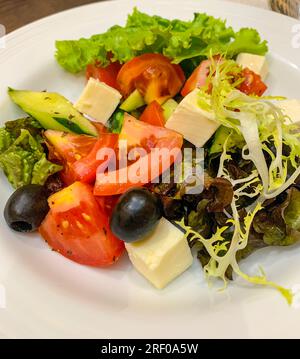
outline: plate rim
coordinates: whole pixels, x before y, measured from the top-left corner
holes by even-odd
[[[80,6],[57,13],[43,18],[35,21],[20,28],[6,35],[5,38],[6,40],[14,42],[20,36],[25,33],[29,32],[34,31],[36,27],[51,26],[51,21],[56,19],[58,17],[63,16],[67,13],[70,13],[79,11],[83,8],[90,8],[101,5],[106,5],[112,6],[113,1],[115,3],[119,2],[123,4],[128,3],[132,8],[135,3],[142,3],[149,4],[149,2],[144,0],[137,1],[121,0],[115,0],[111,1],[106,1]],[[251,10],[257,12],[257,11],[267,13],[270,17],[274,16],[277,20],[279,15],[281,20],[283,16],[288,20],[288,23],[292,24],[299,23],[295,19],[263,9],[257,8],[253,6],[241,4],[236,4],[222,0],[214,0],[210,1],[211,4],[215,3],[216,5],[219,4],[234,6],[240,8],[251,8]],[[172,2],[174,5],[175,1],[170,0],[166,1],[166,0],[163,1],[155,0],[158,4],[163,2],[168,3]],[[194,0],[187,0],[185,5],[190,3],[194,4],[198,1]],[[0,50],[0,63],[2,55]],[[179,4],[181,0],[175,0]],[[101,17],[101,14],[98,16]],[[1,332],[1,325],[0,330]]]
[[[23,32],[27,30],[40,25],[59,16],[62,16],[74,11],[76,11],[87,8],[101,5],[105,6],[114,2],[117,3],[133,3],[133,5],[136,3],[147,3],[147,0],[129,1],[131,0],[104,0],[96,2],[77,6],[64,10],[58,12],[50,15],[47,15],[39,19],[35,20],[12,31],[7,34],[3,37],[6,40],[11,40],[11,38],[16,36],[19,32]],[[209,0],[211,4],[224,4],[227,6],[233,6],[242,8],[246,9],[246,8],[260,12],[268,13],[268,17],[273,16],[281,19],[285,19],[295,24],[299,23],[299,20],[284,14],[276,12],[272,10],[261,8],[251,4],[235,3],[229,0]],[[171,2],[170,0],[151,0],[151,2],[157,2],[157,4],[164,2]],[[185,0],[185,5],[189,2],[194,4],[196,0]],[[177,2],[180,3],[180,0],[173,0],[172,2]],[[204,0],[200,0],[203,2]],[[1,51],[0,54],[1,57]]]

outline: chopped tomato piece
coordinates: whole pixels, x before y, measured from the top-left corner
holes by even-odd
[[[105,159],[97,159],[97,154],[100,149],[105,148],[114,150],[118,140],[118,135],[104,132],[100,133],[98,138],[90,137],[92,136],[67,134],[59,131],[46,130],[45,136],[50,144],[49,148],[53,158],[58,158],[63,163],[64,169],[60,172],[63,182],[67,185],[69,185],[76,181],[91,183],[95,181],[97,168],[108,161],[114,153],[112,150]]]
[[[206,80],[210,72],[211,60],[205,60],[200,63],[200,64],[193,72],[191,75],[187,80],[184,86],[181,91],[181,95],[184,97],[195,89],[203,86],[206,84]]]
[[[94,126],[94,128],[95,126],[97,130],[99,135],[103,133],[107,133],[108,132],[106,127],[101,123],[97,122],[92,122]]]
[[[92,64],[88,65],[86,71],[86,78],[88,79],[91,77],[99,80],[116,89],[119,89],[117,82],[117,76],[122,66],[119,62],[113,62],[108,65],[109,66],[103,67],[99,64],[94,65]]]
[[[153,126],[139,120],[128,114],[125,114],[122,130],[119,136],[119,140],[127,140],[127,147],[130,149],[136,147],[143,147],[148,152],[156,145],[157,139],[167,137],[174,133],[177,135],[179,134],[163,127]]]
[[[63,160],[63,162],[67,162],[72,163],[88,154],[96,143],[97,142],[97,138],[91,136],[74,134],[67,133],[59,131],[52,130],[48,130],[44,132],[45,139],[46,138],[49,151],[50,158],[54,158]]]
[[[180,94],[184,97],[195,89],[198,88],[203,87],[206,83],[207,78],[210,72],[210,68],[212,63],[212,59],[208,59],[201,62],[199,66],[195,69],[191,75],[187,80]],[[220,55],[217,55],[213,56],[214,61],[218,62],[218,63],[222,61],[222,56]]]
[[[239,85],[238,89],[242,92],[248,95],[253,95],[262,96],[267,89],[267,88],[266,84],[262,81],[261,76],[257,74],[251,70],[247,68],[244,68],[242,72],[242,77],[246,78],[245,79],[244,82],[240,85]]]
[[[117,82],[123,95],[127,98],[136,88],[140,92],[148,104],[156,100],[160,104],[169,98],[174,97],[180,90],[185,80],[185,77],[183,71],[179,65],[172,64],[168,58],[160,54],[144,54],[134,58],[122,66],[117,78]]]
[[[130,115],[126,115],[124,119],[124,123],[120,138],[124,139],[128,139],[129,144],[129,148],[134,147],[142,146],[145,153],[139,156],[137,160],[133,163],[117,170],[106,173],[102,172],[97,172],[96,181],[94,191],[94,195],[99,196],[109,196],[123,193],[135,186],[142,186],[152,181],[164,172],[178,159],[181,154],[181,149],[183,142],[182,135],[174,131],[164,128],[150,125],[136,119]]]
[[[115,237],[110,230],[109,222],[109,218],[100,207],[92,193],[92,187],[86,184],[75,182],[74,184],[53,195],[49,199],[49,203],[50,211],[40,227],[39,232],[51,248],[66,257],[78,263],[93,266],[108,266],[117,261],[124,251],[124,243]]]
[[[112,212],[120,197],[120,195],[115,195],[111,196],[95,196],[95,198],[99,205],[102,210],[110,217],[111,217]]]
[[[153,101],[152,103],[148,105],[142,114],[140,118],[140,120],[149,124],[156,126],[164,127],[164,119],[163,110],[162,108],[157,101]]]
[[[114,149],[118,141],[118,135],[116,134],[107,133],[101,135],[89,154],[76,161],[70,165],[70,174],[72,178],[69,177],[69,183],[73,183],[75,180],[87,183],[91,183],[95,181],[96,176],[96,172],[99,166],[105,163],[110,161],[112,155],[114,155],[114,151],[111,151],[106,158],[102,159],[97,159],[97,154],[99,150],[103,148]]]

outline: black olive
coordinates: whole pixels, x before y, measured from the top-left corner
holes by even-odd
[[[9,227],[18,232],[33,232],[39,227],[49,210],[47,199],[47,193],[44,187],[39,185],[31,184],[22,187],[16,190],[7,201],[4,211],[4,217]]]
[[[142,239],[154,229],[162,215],[162,208],[160,200],[157,196],[146,189],[142,188],[133,188],[121,196],[113,211],[110,222],[110,226],[112,231],[117,237],[126,242],[134,242]]]

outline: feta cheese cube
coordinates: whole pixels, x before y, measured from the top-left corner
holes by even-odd
[[[264,81],[269,71],[269,68],[268,63],[265,56],[256,55],[254,54],[244,53],[240,53],[237,57],[236,62],[243,68],[248,68],[261,76],[262,80]]]
[[[99,122],[105,125],[108,120],[111,116],[117,107],[122,97],[122,95],[115,89],[93,78],[90,78],[79,99],[74,105],[76,109],[82,113],[87,115],[97,122]]]
[[[299,123],[300,121],[300,100],[293,99],[289,99],[287,100],[278,101],[277,100],[276,105],[282,109],[284,114],[288,116],[291,119],[291,123]],[[290,121],[287,121],[288,124]]]
[[[126,248],[130,259],[135,268],[158,289],[161,289],[191,266],[193,259],[190,249],[183,233],[169,221],[162,217],[160,221],[153,233],[152,233],[145,239],[141,241],[132,243],[126,243]]]
[[[220,125],[214,120],[214,113],[206,111],[201,109],[198,104],[198,99],[199,89],[195,89],[184,98],[179,104],[167,122],[166,121],[165,127],[176,131],[182,134],[184,138],[193,144],[197,147],[202,147],[211,137],[215,132]]]

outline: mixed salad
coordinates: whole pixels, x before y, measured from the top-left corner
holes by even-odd
[[[8,200],[4,212],[6,222],[13,230],[21,232],[38,231],[53,250],[80,264],[99,267],[112,265],[127,251],[133,266],[157,288],[162,288],[191,266],[194,252],[201,263],[208,280],[220,278],[225,284],[237,275],[254,284],[273,287],[281,292],[290,304],[292,300],[292,292],[267,279],[263,270],[254,277],[240,271],[239,262],[256,250],[268,246],[285,246],[295,244],[300,237],[300,130],[300,101],[263,95],[267,89],[266,78],[268,73],[267,42],[262,40],[255,29],[244,28],[236,32],[223,21],[204,14],[196,14],[191,21],[171,20],[145,14],[134,9],[125,26],[114,26],[104,33],[75,41],[56,41],[56,59],[65,70],[74,73],[86,71],[87,84],[75,105],[57,93],[7,89],[11,100],[25,112],[27,117],[7,122],[0,130],[0,164],[8,180],[16,190]],[[203,148],[201,162],[197,158],[198,148]]]

